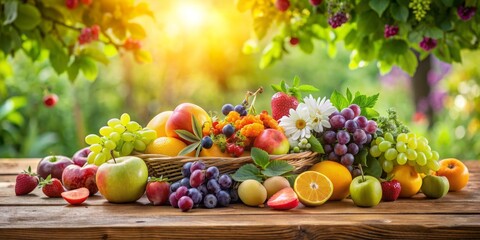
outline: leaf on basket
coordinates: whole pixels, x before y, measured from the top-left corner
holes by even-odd
[[[315,136],[311,135],[309,139],[308,137],[308,141],[311,145],[311,150],[315,152],[323,154],[324,152],[325,154],[324,149],[322,145],[318,139]]]
[[[183,156],[193,151],[198,147],[200,146],[200,142],[196,142],[194,143],[193,143],[189,145],[183,149],[178,153],[179,156]]]
[[[197,142],[201,140],[202,139],[200,139],[192,133],[188,131],[184,130],[175,130],[176,133],[183,139],[190,142]]]
[[[263,169],[266,169],[267,167],[270,163],[270,158],[267,152],[261,149],[255,147],[251,149],[251,156],[255,164],[259,166]]]
[[[265,170],[261,171],[263,175],[270,177],[283,175],[284,174],[294,170],[294,166],[290,165],[288,162],[281,160],[274,160],[273,162],[272,160]]]
[[[294,184],[294,183],[298,175],[299,174],[286,174],[288,175],[283,175],[283,177],[285,177],[289,182],[291,187],[292,186],[293,188]]]
[[[238,182],[242,182],[251,179],[256,180],[260,182],[264,181],[263,180],[260,176],[260,170],[253,164],[245,164],[236,171],[232,176],[233,179]]]
[[[202,133],[202,127],[197,120],[193,114],[192,116],[192,127],[195,137],[199,140],[200,140],[203,134]]]

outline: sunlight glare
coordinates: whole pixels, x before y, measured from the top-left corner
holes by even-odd
[[[206,13],[204,8],[199,5],[198,5],[190,3],[188,4],[182,4],[178,5],[177,11],[178,17],[179,17],[181,22],[187,27],[199,27],[204,22]]]

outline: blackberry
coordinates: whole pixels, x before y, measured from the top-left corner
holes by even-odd
[[[346,13],[344,12],[338,12],[328,19],[328,21],[329,25],[333,28],[335,28],[339,27],[348,21],[348,18]]]
[[[431,50],[437,46],[437,40],[436,40],[432,38],[424,37],[422,41],[420,42],[420,46],[422,49],[426,51],[430,51]]]
[[[387,38],[389,38],[398,34],[399,28],[398,26],[390,25],[385,25],[384,33],[384,37]]]
[[[464,21],[468,21],[469,20],[475,15],[476,11],[476,7],[472,7],[460,6],[457,9],[457,13],[460,19]]]

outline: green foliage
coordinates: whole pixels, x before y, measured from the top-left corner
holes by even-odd
[[[107,56],[108,46],[112,46],[117,50],[123,50],[132,51],[138,62],[151,62],[151,55],[138,47],[133,49],[125,44],[127,40],[143,40],[146,36],[146,30],[140,25],[133,22],[137,17],[154,15],[147,4],[143,3],[137,4],[130,0],[115,1],[105,0],[97,0],[88,5],[78,2],[78,6],[73,9],[68,9],[64,0],[37,1],[0,0],[0,54],[13,55],[19,51],[24,51],[32,60],[36,60],[43,50],[48,51],[50,64],[58,75],[67,72],[70,80],[75,80],[81,71],[87,79],[95,80],[98,74],[97,62],[108,64],[109,60]],[[94,39],[86,42],[79,41],[83,33],[96,25],[100,29],[98,40]]]
[[[347,87],[346,94],[347,95],[343,95],[336,90],[331,94],[330,100],[333,106],[340,110],[346,108],[352,104],[357,104],[362,110],[362,115],[369,119],[375,118],[379,116],[379,114],[374,108],[375,105],[379,97],[378,93],[374,95],[370,96],[363,95],[358,91],[353,95],[351,91]]]
[[[472,18],[466,21],[460,19],[457,13],[457,8],[463,6],[480,7],[480,1],[461,1],[445,0],[441,1],[419,0],[412,1],[400,0],[362,0],[356,1],[326,0],[316,7],[311,6],[308,1],[298,0],[290,0],[290,7],[284,13],[277,10],[273,1],[237,0],[237,9],[242,12],[250,11],[253,19],[253,27],[256,37],[247,41],[248,45],[256,45],[251,42],[267,38],[268,42],[264,49],[260,65],[260,69],[271,65],[281,59],[294,48],[289,43],[290,38],[299,38],[299,49],[306,54],[311,54],[315,46],[313,43],[318,40],[325,43],[330,56],[335,56],[336,43],[343,42],[347,49],[351,51],[350,68],[358,68],[376,61],[379,69],[382,74],[388,73],[393,66],[398,66],[411,75],[415,73],[419,60],[433,54],[446,63],[461,62],[460,49],[478,49],[479,45],[477,40],[480,35],[480,17],[478,13]],[[338,11],[344,11],[348,17],[348,22],[335,29],[328,24],[328,20]],[[438,42],[436,48],[430,51],[425,51],[420,47],[420,43],[425,37],[432,38]],[[397,35],[388,38],[384,36],[385,25],[400,27]],[[273,34],[267,34],[270,30]],[[338,5],[344,6],[339,9]]]

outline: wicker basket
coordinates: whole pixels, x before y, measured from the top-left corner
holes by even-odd
[[[144,160],[148,167],[149,171],[149,175],[157,177],[161,176],[166,177],[172,182],[182,179],[181,168],[184,163],[201,160],[208,166],[214,166],[218,167],[221,173],[234,173],[239,168],[245,164],[254,162],[250,156],[234,158],[214,157],[196,157],[178,156],[174,157],[157,154],[136,154],[135,156]],[[285,160],[290,164],[295,167],[294,172],[297,173],[303,172],[319,161],[319,154],[315,152],[303,152],[301,153],[278,155],[270,155],[270,160]]]

